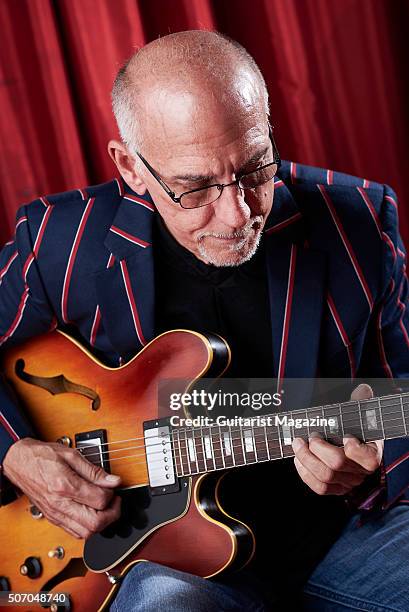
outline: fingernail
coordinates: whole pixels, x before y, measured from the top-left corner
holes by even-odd
[[[109,482],[117,482],[120,478],[119,476],[115,475],[106,475],[105,478],[106,481]]]
[[[296,438],[293,440],[292,447],[293,445],[293,449],[296,453],[304,444],[304,441],[300,438]]]

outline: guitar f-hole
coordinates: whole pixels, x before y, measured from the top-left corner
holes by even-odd
[[[75,393],[86,397],[92,400],[92,410],[98,410],[101,403],[99,395],[94,390],[82,385],[73,382],[69,380],[62,374],[52,377],[44,377],[31,374],[25,371],[25,363],[23,359],[17,359],[15,366],[15,372],[17,377],[27,383],[44,389],[53,395],[65,393]]]

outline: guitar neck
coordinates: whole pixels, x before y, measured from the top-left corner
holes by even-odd
[[[294,456],[292,442],[296,436],[307,440],[312,433],[316,432],[324,439],[338,446],[342,446],[345,435],[352,435],[365,442],[409,436],[409,393],[400,393],[372,399],[346,402],[247,418],[218,419],[217,424],[172,429],[173,454],[177,476],[181,477],[290,457]]]

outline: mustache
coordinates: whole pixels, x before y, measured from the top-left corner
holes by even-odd
[[[197,240],[200,241],[206,237],[210,237],[226,239],[241,238],[245,238],[251,230],[256,225],[261,225],[263,222],[263,216],[259,215],[251,219],[240,229],[230,233],[203,232],[198,235]]]

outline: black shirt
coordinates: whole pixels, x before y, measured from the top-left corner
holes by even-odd
[[[271,326],[266,267],[265,250],[262,242],[257,252],[250,261],[235,267],[217,267],[203,263],[174,239],[158,215],[155,238],[156,333],[176,328],[181,328],[218,333],[226,339],[232,350],[231,366],[224,376],[268,378],[274,376]],[[333,496],[318,496],[303,483],[297,473],[292,459],[237,468],[224,478],[220,493],[222,505],[232,516],[236,516],[251,526],[256,535],[257,551],[252,565],[275,594],[281,587],[285,601],[286,590],[301,586],[317,563],[338,535],[349,515],[343,500]]]

